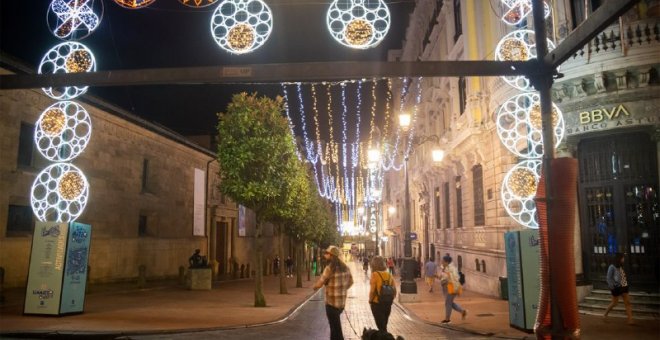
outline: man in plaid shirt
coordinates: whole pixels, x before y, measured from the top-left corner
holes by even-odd
[[[331,332],[330,337],[331,340],[344,340],[341,325],[340,316],[344,309],[348,290],[353,284],[353,280],[349,267],[340,259],[340,251],[338,247],[334,246],[329,246],[323,254],[327,264],[320,278],[312,288],[316,291],[325,285],[325,290],[326,312]]]

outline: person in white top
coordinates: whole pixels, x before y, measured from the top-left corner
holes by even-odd
[[[463,309],[461,306],[454,302],[455,297],[460,294],[462,288],[459,282],[459,276],[457,268],[452,263],[452,258],[447,253],[442,259],[441,271],[439,276],[445,298],[445,318],[441,323],[449,323],[452,311],[453,310],[460,312],[463,320],[467,317],[467,310]]]

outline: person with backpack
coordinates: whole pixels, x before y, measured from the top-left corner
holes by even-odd
[[[380,256],[374,256],[370,262],[371,272],[369,298],[370,307],[377,326],[378,330],[387,333],[387,326],[391,310],[392,304],[397,293],[393,276],[388,272],[384,258]]]
[[[348,290],[354,283],[349,267],[342,261],[339,248],[335,246],[329,246],[324,252],[323,256],[326,261],[327,265],[318,281],[314,284],[313,289],[316,291],[325,285],[325,304],[326,314],[330,328],[330,340],[344,340],[340,317],[345,307],[346,301],[348,294]]]
[[[452,263],[452,257],[447,253],[442,259],[441,271],[440,276],[440,280],[445,298],[445,319],[440,323],[449,323],[452,311],[453,310],[460,312],[464,321],[467,315],[467,310],[463,309],[461,306],[454,302],[455,297],[462,293],[462,287],[459,281],[459,276],[457,268]]]

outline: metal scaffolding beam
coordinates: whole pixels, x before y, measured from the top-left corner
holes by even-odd
[[[547,54],[544,59],[544,64],[555,70],[558,66],[571,57],[586,44],[596,36],[604,29],[619,17],[634,6],[640,0],[617,0],[615,1],[604,1],[598,9],[594,12],[562,41],[555,49]]]
[[[422,62],[328,62],[306,63],[264,64],[225,66],[149,69],[103,71],[87,73],[66,73],[42,75],[32,74],[0,75],[0,89],[16,89],[70,86],[118,86],[172,84],[228,84],[337,81],[367,78],[414,77],[420,76],[428,77],[490,76],[513,75],[534,75],[539,69],[534,62],[463,61],[426,61]]]

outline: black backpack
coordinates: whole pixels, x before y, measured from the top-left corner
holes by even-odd
[[[465,277],[464,273],[463,273],[459,271],[459,283],[462,285],[466,284],[465,283]]]
[[[379,303],[384,303],[389,304],[393,303],[395,294],[395,289],[391,284],[390,286],[391,279],[387,282],[384,281],[380,273],[376,272],[379,276],[381,278],[382,284],[381,288],[380,293],[377,292],[379,299]]]

